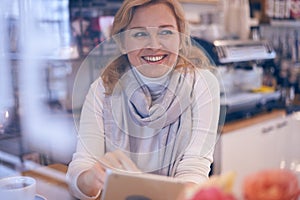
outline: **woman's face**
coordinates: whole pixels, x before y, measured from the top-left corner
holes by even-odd
[[[180,46],[180,36],[178,30],[176,19],[170,7],[162,3],[137,8],[130,23],[127,28],[124,34],[124,48],[128,56],[128,58],[132,66],[136,67],[144,76],[151,77],[160,77],[170,70],[176,63]]]

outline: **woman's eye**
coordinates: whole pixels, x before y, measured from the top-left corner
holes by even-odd
[[[171,30],[162,30],[158,33],[161,35],[172,35],[173,33],[173,31]]]
[[[145,32],[137,32],[133,34],[133,37],[137,37],[136,38],[148,36],[149,35]]]

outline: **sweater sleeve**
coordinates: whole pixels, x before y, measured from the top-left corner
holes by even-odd
[[[192,106],[192,133],[191,140],[182,157],[175,172],[175,177],[176,177],[188,182],[201,183],[208,179],[208,175],[210,171],[210,166],[213,161],[214,148],[217,141],[217,136],[220,106],[220,93],[218,80],[216,78],[209,70],[199,70],[196,74],[196,80],[194,90],[194,96]]]
[[[92,84],[89,91],[87,95],[82,109],[79,129],[77,137],[77,144],[76,151],[73,155],[72,161],[69,164],[67,174],[67,178],[69,185],[71,191],[74,196],[80,199],[88,199],[86,200],[95,199],[101,193],[100,189],[97,196],[89,197],[81,192],[77,185],[77,180],[80,174],[89,169],[104,155],[104,132],[102,115],[104,90],[103,86],[99,80]]]

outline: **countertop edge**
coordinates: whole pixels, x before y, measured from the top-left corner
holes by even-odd
[[[266,121],[276,118],[280,117],[284,117],[287,116],[286,112],[284,109],[280,109],[278,110],[274,110],[267,112],[261,113],[251,117],[244,119],[237,120],[232,122],[225,123],[221,130],[221,133],[224,134],[243,128],[256,124]]]

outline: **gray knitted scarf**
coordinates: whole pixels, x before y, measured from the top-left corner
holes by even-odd
[[[123,75],[116,85],[113,94],[105,98],[104,105],[104,112],[105,152],[117,150],[121,150],[133,160],[141,171],[171,176],[174,176],[178,164],[183,155],[185,149],[189,143],[191,135],[191,101],[193,92],[194,74],[185,70],[180,70],[180,72],[173,70],[170,75],[169,84],[161,89],[160,95],[154,99],[151,96],[149,89],[131,69]]]

